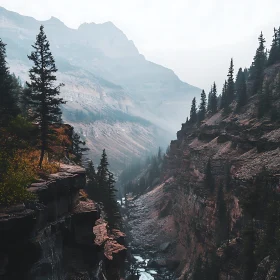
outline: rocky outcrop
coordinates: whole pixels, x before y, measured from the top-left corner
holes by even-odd
[[[7,280],[16,280],[21,279],[25,280],[62,279],[89,279],[103,279],[98,277],[99,269],[99,262],[103,260],[104,250],[100,245],[94,242],[95,236],[93,230],[96,222],[100,217],[100,211],[98,206],[92,201],[84,196],[80,196],[80,190],[85,186],[86,178],[84,169],[78,166],[71,166],[62,164],[59,172],[55,174],[50,175],[47,180],[41,180],[31,185],[28,190],[36,194],[37,198],[36,202],[29,203],[25,205],[17,205],[5,208],[1,208],[0,215],[0,279]]]

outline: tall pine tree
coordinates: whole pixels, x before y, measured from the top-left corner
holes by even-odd
[[[41,153],[39,162],[39,166],[41,169],[45,152],[49,150],[49,145],[53,132],[50,125],[61,121],[61,110],[59,106],[64,103],[63,99],[58,97],[60,92],[60,88],[64,84],[55,85],[56,79],[55,73],[57,72],[54,59],[50,50],[50,45],[45,34],[43,25],[41,25],[39,34],[37,35],[35,44],[31,47],[34,49],[28,57],[34,64],[29,71],[30,83],[27,82],[27,86],[31,89],[30,100],[33,110],[33,119],[39,124],[40,132],[40,145]]]
[[[238,83],[236,83],[237,99],[237,110],[239,109],[247,103],[247,88],[245,75],[241,68],[240,67],[237,78]]]
[[[226,106],[229,106],[234,99],[235,95],[234,75],[234,70],[233,59],[231,59],[230,65],[227,77],[228,77],[227,83],[226,100]]]
[[[90,161],[86,169],[87,182],[86,185],[86,190],[89,196],[92,200],[97,201],[99,200],[98,193],[97,177],[94,165],[92,161]]]
[[[201,101],[199,107],[198,119],[199,121],[200,122],[204,120],[206,115],[206,95],[204,90],[202,90],[201,97]]]
[[[213,114],[215,114],[217,111],[217,88],[215,82],[214,82],[211,92],[210,99],[208,100],[209,104],[209,111]]]
[[[85,154],[83,153],[89,150],[87,147],[84,146],[86,145],[85,141],[82,141],[80,136],[76,133],[74,133],[72,137],[72,149],[73,153],[75,156],[75,162],[80,164],[82,160],[82,156]]]
[[[213,90],[212,85],[210,91],[208,94],[208,98],[207,111],[210,112],[210,102]]]
[[[17,102],[13,93],[13,80],[8,68],[6,60],[6,46],[2,41],[0,38],[0,126],[5,126],[12,117],[16,116],[19,112],[18,105],[17,107]]]
[[[226,107],[226,98],[227,86],[227,82],[226,80],[223,86],[222,92],[220,105],[220,109],[222,109]]]
[[[260,118],[262,117],[268,112],[271,107],[271,95],[268,81],[264,81],[262,90],[258,95],[258,117]]]
[[[105,201],[104,199],[104,204],[107,216],[108,223],[111,228],[120,228],[121,224],[121,215],[119,210],[119,206],[117,202],[116,194],[117,190],[115,188],[115,182],[116,182],[112,173],[110,171],[109,174],[107,185],[107,195]]]
[[[266,58],[265,40],[262,33],[261,34],[258,39],[259,41],[259,46],[254,57],[252,65],[251,65],[249,78],[252,83],[251,94],[252,96],[262,90],[263,79],[263,75],[266,63],[267,57]]]
[[[108,166],[109,166],[105,149],[104,148],[98,169],[97,174],[97,181],[98,187],[96,196],[98,197],[98,201],[100,201],[103,203],[105,211],[107,215],[107,219],[108,223],[111,228],[119,228],[121,221],[121,216],[119,211],[119,207],[117,203],[116,196],[116,190],[114,186],[115,180],[113,174],[109,171]]]
[[[192,123],[196,123],[197,119],[197,113],[196,102],[196,98],[193,98],[190,112],[190,122]]]
[[[107,155],[105,149],[104,149],[102,153],[102,154],[99,166],[98,165],[97,176],[98,184],[100,188],[105,188],[106,182],[108,181],[109,175],[108,165],[109,165],[107,158]]]
[[[274,28],[274,33],[271,48],[270,50],[268,59],[267,64],[269,66],[273,64],[279,60],[280,52],[279,47],[278,30]]]
[[[243,68],[239,68],[238,72],[236,76],[235,85],[235,90],[236,92],[239,87],[241,83],[243,70],[241,69]]]

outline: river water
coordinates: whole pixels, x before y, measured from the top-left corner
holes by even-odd
[[[167,269],[162,268],[158,270],[153,268],[149,267],[149,261],[153,259],[149,258],[146,258],[149,256],[145,254],[140,255],[138,251],[137,253],[133,254],[132,255],[133,258],[135,262],[134,263],[134,267],[136,270],[138,274],[139,278],[139,280],[160,280],[175,279],[170,273]],[[122,198],[122,201],[118,200],[118,202],[123,210],[127,210],[125,206],[125,198]],[[130,237],[133,239],[133,236]]]
[[[147,267],[149,260],[150,259],[145,259],[143,258],[139,255],[133,255],[134,259],[136,260],[136,264],[137,270],[139,274],[140,278],[138,279],[143,280],[152,280],[156,279],[153,277],[158,274],[156,270],[151,269],[147,268]]]

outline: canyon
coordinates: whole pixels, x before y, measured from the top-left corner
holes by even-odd
[[[278,197],[280,178],[279,172],[280,166],[280,130],[279,121],[272,122],[268,117],[261,119],[257,118],[258,95],[253,95],[249,99],[247,104],[236,114],[236,102],[232,103],[230,113],[224,115],[222,109],[215,114],[209,115],[201,124],[184,123],[177,133],[177,140],[171,141],[170,148],[166,154],[163,163],[159,183],[153,187],[149,187],[143,195],[137,196],[131,202],[129,226],[134,237],[132,244],[147,254],[147,258],[152,258],[151,267],[156,268],[167,268],[176,273],[173,279],[193,279],[199,258],[206,260],[212,253],[216,257],[215,261],[219,264],[219,279],[243,279],[242,273],[244,264],[243,247],[245,242],[243,238],[244,227],[248,222],[249,216],[242,207],[246,190],[252,189],[258,182],[273,190]],[[256,271],[252,279],[278,279],[279,273],[277,268],[280,263],[276,260],[271,260],[269,253],[262,261],[256,264]],[[227,226],[223,228],[219,223],[219,189],[222,185],[226,209]],[[207,162],[211,163],[212,176],[215,180],[215,189],[211,191],[209,187],[209,182],[205,182],[205,173]],[[267,69],[265,73],[267,79],[271,79],[278,73],[279,63]],[[279,95],[273,95],[274,105],[279,108]],[[262,234],[261,230],[264,226],[264,220],[255,221],[260,227],[258,234]],[[217,246],[222,235],[228,237]],[[265,178],[259,177],[264,171],[268,174]]]

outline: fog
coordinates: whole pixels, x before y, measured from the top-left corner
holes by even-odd
[[[257,38],[261,30],[263,30],[269,46],[271,39],[273,27],[280,25],[278,18],[278,12],[280,8],[280,1],[276,0],[261,1],[257,0],[238,0],[234,1],[214,0],[152,0],[121,0],[117,1],[111,0],[96,1],[84,0],[76,1],[70,0],[50,1],[34,0],[0,0],[0,5],[8,9],[43,20],[54,16],[60,19],[69,27],[76,28],[83,22],[94,22],[98,23],[111,21],[123,31],[135,44],[141,53],[145,55],[147,59],[171,68],[183,80],[198,87],[208,89],[215,79],[219,87],[225,78],[230,58],[234,57],[235,68],[249,66],[257,46]]]

